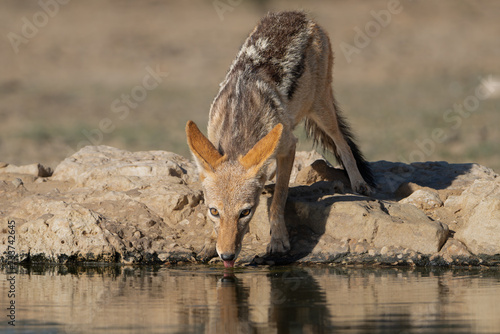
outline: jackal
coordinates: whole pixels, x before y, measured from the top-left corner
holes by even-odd
[[[208,139],[191,120],[186,127],[188,144],[198,166],[209,216],[214,224],[214,231],[200,255],[204,260],[219,255],[226,267],[232,267],[241,249],[242,241],[258,203],[265,182],[273,172],[268,169],[271,159],[276,158],[276,184],[269,212],[271,240],[267,248],[268,253],[283,253],[291,249],[284,217],[284,209],[287,197],[289,180],[295,155],[296,139],[292,131],[303,118],[308,135],[325,148],[333,152],[348,174],[352,188],[355,192],[369,194],[374,186],[371,170],[354,141],[350,129],[336,105],[331,85],[332,79],[333,54],[328,36],[323,29],[301,12],[268,13],[257,25],[244,43],[232,64],[211,106],[208,125]]]

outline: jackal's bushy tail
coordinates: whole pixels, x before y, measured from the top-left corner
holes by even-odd
[[[359,171],[364,180],[372,187],[376,186],[371,168],[358,147],[354,140],[354,136],[345,118],[340,114],[339,109],[335,106],[336,115],[339,128],[344,138],[348,144],[351,150],[357,165]],[[313,139],[315,146],[319,144],[325,149],[333,153],[340,164],[345,168],[344,164],[339,155],[335,144],[332,138],[317,125],[313,120],[306,118],[305,123],[305,128],[308,137]]]

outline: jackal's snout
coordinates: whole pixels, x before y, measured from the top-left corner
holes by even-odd
[[[241,248],[242,240],[248,229],[246,224],[241,224],[237,221],[227,222],[223,221],[218,230],[216,249],[219,256],[224,262],[225,267],[233,267],[234,263],[240,252]]]
[[[224,253],[220,254],[221,259],[224,261],[233,261],[235,258],[235,254],[233,253]]]
[[[224,254],[220,254],[220,257],[223,261],[226,268],[234,267],[234,264],[236,257],[234,253],[233,254],[227,253],[222,253]]]

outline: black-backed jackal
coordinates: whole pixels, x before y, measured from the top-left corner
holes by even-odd
[[[189,121],[186,128],[188,143],[199,169],[209,216],[214,223],[214,232],[200,255],[206,259],[219,255],[226,267],[232,267],[241,249],[242,240],[248,229],[249,223],[256,208],[264,185],[272,172],[267,169],[272,158],[276,158],[276,185],[269,213],[271,240],[267,249],[268,253],[283,253],[291,249],[284,219],[284,211],[297,140],[291,131],[303,118],[308,133],[314,140],[333,153],[346,170],[353,190],[359,193],[369,194],[374,184],[371,170],[354,141],[349,128],[336,105],[331,85],[332,77],[333,56],[329,39],[324,30],[301,12],[282,12],[269,14],[262,19],[244,43],[230,68],[210,109],[207,139],[193,122]]]

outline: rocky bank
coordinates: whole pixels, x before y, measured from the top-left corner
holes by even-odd
[[[392,265],[500,265],[500,179],[494,171],[476,164],[449,164],[445,162],[430,162],[409,164],[380,161],[371,163],[378,186],[377,192],[371,197],[353,194],[343,170],[330,167],[316,152],[298,152],[291,181],[286,211],[286,219],[292,245],[290,254],[280,257],[269,257],[264,253],[270,237],[267,212],[273,190],[273,182],[266,185],[236,264],[277,264],[294,262],[383,264]],[[87,146],[59,164],[53,172],[41,165],[15,166],[4,163],[0,165],[0,262],[112,262],[126,264],[196,262],[213,224],[207,219],[202,190],[194,163],[176,154],[162,151],[130,152],[106,146]]]

